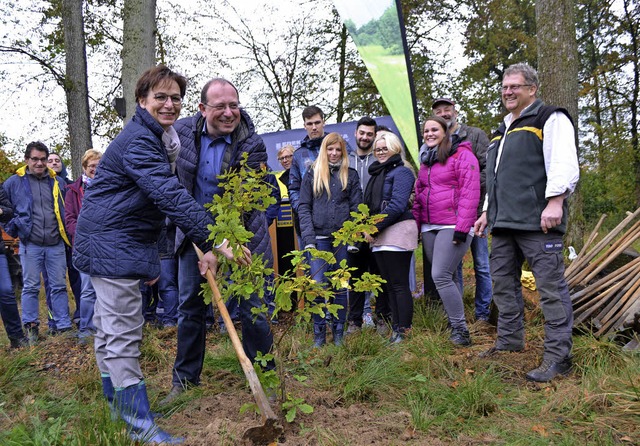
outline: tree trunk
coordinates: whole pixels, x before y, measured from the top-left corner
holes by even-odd
[[[122,68],[122,80],[124,96],[126,104],[126,115],[125,120],[127,121],[134,115],[136,106],[135,95],[135,86],[142,73],[156,64],[155,54],[156,20],[156,0],[125,0],[123,9],[124,15],[123,31]]]
[[[631,55],[630,59],[632,64],[631,83],[631,95],[629,103],[631,143],[633,155],[635,176],[635,188],[637,205],[640,206],[640,151],[639,120],[638,116],[639,112],[640,86],[640,27],[638,23],[640,16],[640,5],[636,4],[631,0],[626,0],[623,2],[624,12],[624,18],[623,23],[629,38],[629,52]]]
[[[346,85],[346,48],[348,32],[346,27],[343,23],[341,30],[339,44],[339,81],[338,98],[336,110],[336,119],[338,123],[342,122],[344,115],[345,83]]]
[[[538,69],[541,85],[541,99],[547,103],[563,107],[568,110],[574,121],[576,140],[578,145],[578,99],[579,83],[578,79],[579,67],[579,60],[577,48],[576,31],[573,0],[538,0],[535,7],[536,13],[538,60]],[[584,219],[582,211],[582,201],[579,186],[570,199],[569,216],[569,225],[566,236],[566,245],[574,245],[578,250],[582,247],[584,232]]]
[[[64,35],[66,58],[66,72],[64,86],[67,101],[68,123],[73,178],[78,178],[82,174],[81,161],[82,156],[86,150],[92,148],[90,114],[88,96],[87,64],[82,0],[63,0],[63,9],[62,20]]]

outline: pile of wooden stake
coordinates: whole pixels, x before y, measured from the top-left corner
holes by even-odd
[[[591,327],[597,337],[611,335],[621,330],[631,327],[637,314],[640,314],[640,256],[611,272],[606,273],[602,272],[640,237],[640,207],[633,213],[628,213],[627,217],[612,231],[593,246],[599,230],[607,215],[602,216],[578,256],[566,270],[565,275],[569,288],[574,310],[574,327],[583,324]]]

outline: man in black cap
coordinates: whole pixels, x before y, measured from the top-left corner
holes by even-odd
[[[441,97],[434,100],[432,107],[433,114],[443,118],[447,123],[450,129],[453,143],[465,141],[469,141],[480,165],[481,197],[485,197],[486,187],[486,176],[485,169],[487,148],[489,144],[489,139],[484,131],[476,127],[472,127],[458,121],[458,114],[455,101],[450,98]],[[492,286],[489,263],[488,241],[486,237],[479,237],[477,233],[472,240],[471,249],[473,258],[476,283],[475,302],[475,320],[481,324],[487,324],[489,319],[490,305],[492,298]],[[462,261],[457,268],[457,282],[461,292],[463,288]],[[483,200],[481,200],[477,212],[479,218],[482,212]]]

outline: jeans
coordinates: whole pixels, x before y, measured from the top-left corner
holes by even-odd
[[[7,334],[10,339],[20,339],[24,337],[21,321],[12,284],[7,258],[4,252],[0,252],[0,314]]]
[[[142,299],[142,313],[144,317],[145,322],[154,324],[157,320],[158,295],[158,291],[157,282],[153,285],[148,285],[142,281],[140,281],[140,291]]]
[[[84,273],[80,273],[82,285],[82,289],[80,297],[80,319],[79,328],[80,332],[95,331],[96,328],[93,322],[94,310],[96,299],[96,294],[89,275]]]
[[[325,239],[316,239],[316,246],[318,250],[332,252],[336,260],[336,264],[328,265],[323,259],[311,259],[310,266],[310,273],[313,279],[319,283],[326,283],[328,279],[324,276],[326,272],[334,271],[339,268],[340,261],[347,259],[347,255],[346,246],[342,245],[333,248],[333,239],[327,238]],[[337,321],[334,317],[334,323],[345,325],[347,310],[347,289],[335,290],[335,292],[332,303],[343,307],[337,311]],[[316,314],[313,315],[314,324],[322,326],[326,324],[326,318]],[[321,297],[315,300],[316,304],[324,303]]]
[[[205,355],[206,337],[206,327],[205,320],[207,309],[203,297],[200,293],[201,285],[204,281],[198,270],[198,259],[193,247],[188,245],[179,256],[178,270],[179,292],[177,353],[174,365],[172,383],[176,386],[183,386],[189,383],[195,385],[199,384]],[[258,351],[264,354],[270,352],[273,342],[273,336],[264,314],[260,314],[256,317],[252,314],[251,309],[262,305],[260,299],[257,295],[253,295],[248,299],[242,299],[238,302],[242,328],[242,343],[245,352],[250,359],[254,361]],[[275,365],[271,364],[267,367],[273,369]]]
[[[161,274],[158,283],[158,289],[160,298],[163,304],[163,313],[161,319],[162,324],[166,326],[177,326],[178,314],[177,310],[179,301],[178,290],[178,260],[175,258],[161,258]]]
[[[471,243],[471,249],[473,260],[476,285],[475,296],[475,316],[476,320],[489,320],[490,306],[492,298],[492,281],[490,272],[488,242],[487,238],[474,236]],[[456,280],[461,293],[463,292],[463,287],[462,260],[458,266]]]
[[[53,317],[57,330],[71,328],[71,320],[69,314],[69,306],[66,285],[66,258],[64,242],[60,241],[57,245],[49,246],[40,246],[27,242],[20,242],[20,257],[23,271],[22,314],[24,324],[39,324],[39,303],[38,299],[40,288],[40,276],[43,271],[47,271],[51,292],[51,305],[49,310]]]
[[[75,305],[75,310],[73,314],[72,320],[79,324],[80,314],[80,302],[82,291],[82,283],[80,273],[72,266],[72,248],[65,245],[66,264],[67,268],[69,283],[74,297]],[[45,290],[47,308],[52,308],[51,297],[51,291],[46,270],[43,270],[42,274]],[[56,330],[57,328],[51,314],[48,314],[48,325],[50,330]]]

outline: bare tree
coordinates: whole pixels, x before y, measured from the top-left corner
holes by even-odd
[[[272,5],[261,11],[260,17],[251,17],[244,15],[232,4],[225,0],[214,7],[210,13],[203,13],[199,18],[211,28],[220,32],[208,34],[209,41],[206,46],[212,49],[213,59],[234,73],[234,80],[241,91],[241,96],[250,95],[254,101],[247,106],[253,111],[252,116],[257,123],[265,123],[272,126],[276,123],[281,128],[290,129],[294,119],[299,119],[294,110],[312,104],[318,104],[330,115],[335,108],[333,89],[337,82],[337,64],[327,58],[325,34],[318,32],[319,22],[314,16],[315,10],[306,10],[297,18],[282,18],[282,14]],[[272,15],[281,17],[277,26],[264,22],[261,18]]]
[[[87,64],[83,12],[83,0],[63,0],[62,24],[64,33],[66,70],[64,84],[67,101],[68,123],[70,139],[70,147],[73,175],[77,178],[81,173],[81,158],[83,153],[92,146],[90,116],[88,96]]]

